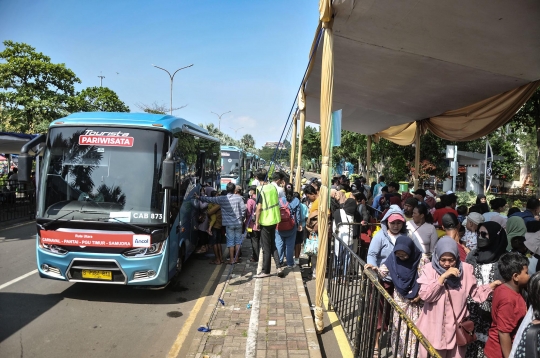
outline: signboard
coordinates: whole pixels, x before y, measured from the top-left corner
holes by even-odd
[[[112,233],[80,232],[72,231],[68,232],[62,231],[40,230],[40,240],[43,244],[67,246],[94,247],[130,248],[145,247],[151,247],[151,235],[141,235],[129,233]]]

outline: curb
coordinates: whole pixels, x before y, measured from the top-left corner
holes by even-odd
[[[308,342],[308,346],[309,354],[310,358],[320,358],[322,357],[317,335],[316,333],[315,324],[313,316],[311,312],[311,308],[308,301],[306,293],[306,289],[303,282],[301,272],[298,266],[295,266],[293,271],[295,276],[297,291],[299,298],[301,307],[301,311],[303,322],[305,329],[306,335]]]

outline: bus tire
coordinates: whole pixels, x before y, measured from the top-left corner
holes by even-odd
[[[179,276],[180,272],[182,271],[185,258],[185,249],[184,245],[182,245],[179,250],[178,255],[176,266],[176,276]]]

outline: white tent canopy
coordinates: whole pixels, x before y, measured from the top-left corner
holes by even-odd
[[[334,65],[333,110],[343,109],[342,128],[365,134],[374,134],[390,127],[437,116],[451,110],[456,110],[540,79],[540,2],[536,0],[511,1],[499,0],[414,1],[410,0],[333,0],[332,5],[334,16]],[[320,123],[321,64],[322,44],[319,44],[312,69],[306,83],[306,121]]]

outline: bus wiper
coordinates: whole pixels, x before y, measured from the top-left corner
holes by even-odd
[[[51,224],[75,212],[81,212],[80,209],[76,209],[71,211],[53,220],[39,226],[41,226],[44,230],[47,227]]]
[[[140,226],[125,222],[116,218],[112,217],[101,217],[94,220],[104,220],[106,219],[110,221],[111,219],[123,224],[129,227],[134,228],[143,232],[147,234],[151,234],[151,232],[149,229],[141,227]],[[91,213],[108,214],[106,213],[96,211],[83,211],[83,213]]]

